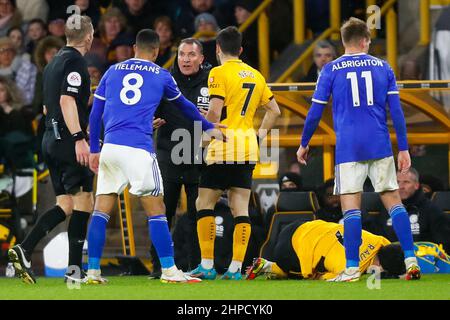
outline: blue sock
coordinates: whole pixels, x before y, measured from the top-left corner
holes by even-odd
[[[156,216],[148,217],[149,236],[155,248],[159,258],[162,268],[169,268],[175,265],[174,258],[174,251],[172,238],[169,229],[166,216],[164,215],[160,215]]]
[[[355,267],[359,267],[359,248],[361,244],[362,240],[362,233],[361,212],[358,208],[354,210],[349,210],[344,213],[344,243],[346,258],[346,268]]]
[[[88,228],[88,234],[87,238],[88,242],[88,269],[95,270],[100,270],[100,261],[102,254],[105,242],[106,234],[106,227],[108,222],[110,218],[109,215],[103,213],[98,211],[94,211]]]
[[[408,214],[406,210],[403,205],[397,205],[392,207],[389,213],[392,220],[392,224],[400,243],[402,248],[404,252],[405,258],[415,257],[413,239],[412,235],[411,226]]]

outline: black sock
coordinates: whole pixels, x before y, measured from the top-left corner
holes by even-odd
[[[43,238],[60,223],[66,219],[66,215],[60,206],[56,206],[49,210],[42,215],[38,220],[36,224],[31,231],[25,238],[21,245],[21,246],[26,252],[27,259],[29,259],[34,249],[41,239]]]
[[[69,266],[78,266],[82,271],[82,253],[84,244],[86,237],[90,213],[76,210],[74,210],[70,220],[68,228],[69,248]]]

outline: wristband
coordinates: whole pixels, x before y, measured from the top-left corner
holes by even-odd
[[[86,139],[86,135],[81,131],[78,132],[73,134],[72,135],[72,140],[75,142],[81,140]]]

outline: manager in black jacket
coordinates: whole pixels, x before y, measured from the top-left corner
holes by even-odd
[[[182,116],[178,109],[173,107],[169,101],[163,101],[154,116],[166,122],[157,131],[157,157],[163,179],[164,193],[164,201],[166,208],[166,215],[170,226],[176,210],[182,186],[184,185],[187,197],[188,216],[195,231],[196,227],[196,216],[195,201],[197,197],[201,160],[201,150],[200,145],[201,131],[195,135],[194,124]],[[177,62],[174,66],[172,74],[184,96],[198,107],[200,112],[205,116],[209,106],[208,77],[211,67],[204,64],[203,48],[201,43],[195,39],[189,38],[181,41],[177,54]],[[191,254],[193,266],[197,265],[200,260],[200,254],[196,232],[193,232],[191,247],[198,249]],[[159,264],[154,267],[153,277],[158,277]],[[156,257],[152,248],[152,257]]]
[[[414,242],[415,241],[427,241],[439,244],[443,244],[445,250],[449,253],[450,247],[450,222],[446,214],[435,205],[425,195],[420,187],[419,178],[419,173],[414,168],[410,168],[407,174],[397,174],[400,195],[403,203],[408,213]],[[398,241],[393,228],[391,219],[388,213],[384,211],[377,215],[369,215],[363,222],[364,229],[373,233],[384,236],[391,241]]]

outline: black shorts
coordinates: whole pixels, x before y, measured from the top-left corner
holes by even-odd
[[[289,224],[283,228],[278,236],[277,243],[274,249],[274,260],[277,264],[284,272],[289,274],[290,277],[295,278],[294,274],[297,274],[301,272],[301,268],[299,260],[295,251],[292,244],[292,238],[295,232],[300,225],[304,223],[304,221],[296,221]]]
[[[252,176],[255,165],[253,164],[211,164],[203,168],[201,172],[199,187],[201,188],[225,190],[234,187],[236,188],[251,189],[252,185]]]
[[[76,160],[75,145],[69,133],[66,131],[61,132],[61,140],[56,140],[53,131],[46,129],[42,142],[42,151],[45,162],[48,166],[54,190],[56,196],[68,194],[75,194],[81,191],[86,192],[92,192],[93,188],[93,181],[94,175],[88,167],[81,166]]]

